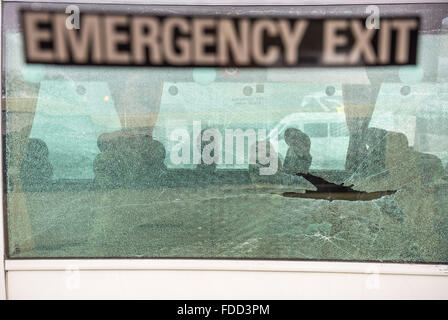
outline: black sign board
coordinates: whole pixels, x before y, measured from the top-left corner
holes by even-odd
[[[80,18],[79,29],[68,27],[66,23],[68,15],[60,12],[22,11],[22,20],[27,63],[84,65],[164,66],[227,67],[289,67],[312,66],[363,66],[416,64],[419,23],[418,17],[381,18],[379,29],[367,28],[365,18],[327,18],[329,19],[278,17],[208,17],[136,15],[93,13],[81,13]]]

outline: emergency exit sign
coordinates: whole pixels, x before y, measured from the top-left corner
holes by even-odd
[[[181,67],[276,67],[408,65],[416,64],[419,23],[418,17],[380,18],[380,29],[366,28],[365,18],[327,18],[329,19],[278,17],[223,17],[157,16],[93,13],[81,13],[79,29],[70,29],[66,27],[67,14],[58,12],[22,11],[22,20],[26,61],[30,63],[82,65],[160,66]]]

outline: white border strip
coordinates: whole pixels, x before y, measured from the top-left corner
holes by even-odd
[[[381,274],[414,275],[448,276],[448,265],[376,263],[311,261],[284,261],[262,260],[203,260],[181,259],[144,259],[140,260],[130,259],[93,259],[65,260],[56,259],[52,260],[5,260],[5,271],[63,271],[75,267],[81,270],[184,270],[207,271],[251,271],[274,272],[306,272],[329,273],[346,273],[367,274],[376,273]]]

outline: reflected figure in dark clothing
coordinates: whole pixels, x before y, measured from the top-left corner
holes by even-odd
[[[94,163],[95,181],[96,185],[103,187],[140,186],[148,186],[157,185],[162,181],[167,169],[164,163],[166,152],[164,146],[160,142],[153,139],[150,135],[129,130],[121,130],[115,132],[105,133],[99,136],[98,141],[98,146],[101,152],[95,159]]]
[[[309,136],[300,130],[293,128],[288,128],[285,132],[285,141],[289,147],[284,161],[283,169],[285,173],[293,174],[308,173],[312,161],[312,157],[310,153],[311,143]]]

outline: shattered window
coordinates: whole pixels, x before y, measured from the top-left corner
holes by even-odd
[[[2,125],[8,257],[13,258],[113,257],[124,258],[234,258],[448,263],[448,4],[379,5],[381,15],[419,14],[421,18],[417,65],[344,68],[189,68],[38,65],[25,63],[19,9],[28,7],[9,2],[3,4]],[[173,7],[108,5],[111,11],[144,13],[165,12],[187,15],[235,14],[235,7]],[[271,14],[320,16],[365,15],[365,6],[275,7]],[[240,7],[237,11],[258,16],[266,15],[263,7]],[[42,8],[64,10],[62,4],[40,4]],[[97,5],[83,4],[80,9],[97,10]]]

